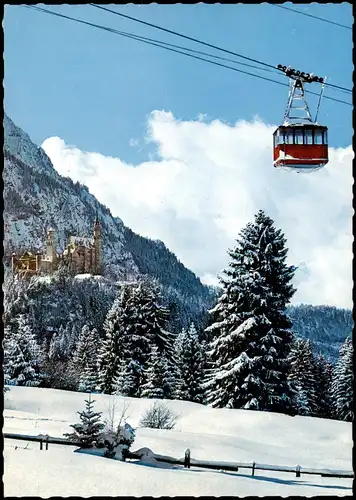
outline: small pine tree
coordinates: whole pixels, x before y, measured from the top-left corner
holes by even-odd
[[[150,363],[146,373],[146,383],[142,386],[141,397],[146,398],[153,398],[162,399],[164,395],[164,389],[163,391],[164,381],[163,377],[164,373],[164,366],[161,358],[159,354],[157,346],[153,346],[150,358]]]
[[[83,447],[87,448],[91,447],[99,442],[101,433],[105,426],[100,420],[102,412],[93,412],[93,406],[95,401],[91,399],[91,395],[89,395],[89,399],[85,400],[86,405],[84,410],[82,412],[78,412],[81,422],[70,426],[74,429],[74,433],[67,433],[63,435],[70,440],[80,442]]]
[[[9,385],[30,386],[37,387],[41,382],[44,375],[41,373],[43,361],[43,354],[37,343],[28,321],[27,315],[19,314],[15,320],[12,335],[4,340],[4,370],[5,378]]]
[[[334,407],[334,414],[337,419],[351,422],[353,419],[353,347],[351,338],[347,338],[340,348],[339,353],[339,358],[334,370],[332,382],[332,395]]]

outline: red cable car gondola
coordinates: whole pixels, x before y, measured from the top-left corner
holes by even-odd
[[[284,66],[278,65],[278,69],[282,70],[286,75],[290,77],[290,92],[283,125],[277,128],[273,135],[274,143],[274,166],[279,169],[290,170],[298,172],[313,172],[325,166],[328,162],[328,150],[327,127],[320,125],[316,122],[317,115],[313,122],[304,93],[304,83],[318,82],[323,84],[319,99],[317,114],[318,112],[325,82],[325,80],[316,76],[299,72]],[[304,113],[299,116],[291,116],[291,109],[301,111]],[[292,106],[295,101],[301,101],[303,106]]]

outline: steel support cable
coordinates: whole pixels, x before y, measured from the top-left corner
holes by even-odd
[[[211,48],[231,54],[241,58],[246,59],[259,64],[266,67],[275,69],[275,66],[243,55],[233,51],[205,42],[194,37],[191,37],[183,34],[163,27],[152,23],[147,22],[131,16],[121,13],[100,5],[88,3],[93,7],[103,10],[118,16],[129,19],[136,22],[164,31],[200,44],[202,44]],[[326,84],[327,86],[335,88],[343,91],[352,93],[352,89],[347,89],[343,87],[331,84]]]
[[[160,43],[155,43],[138,35],[120,31],[107,27],[62,14],[51,11],[40,7],[29,5],[23,5],[23,7],[29,8],[62,18],[70,20],[115,34],[132,39],[167,50],[177,53],[218,66],[226,68],[234,71],[278,84],[282,86],[288,87],[288,84],[259,75],[245,71],[223,64],[213,61],[191,54],[162,45]],[[326,99],[352,106],[352,104],[344,101],[327,96],[323,97]],[[319,96],[316,92],[308,91],[308,93]]]

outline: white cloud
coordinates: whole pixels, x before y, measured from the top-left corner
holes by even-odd
[[[272,133],[275,128],[257,119],[253,122],[238,121],[234,126],[217,121],[206,122],[199,117],[196,121],[178,121],[170,112],[154,111],[149,118],[148,138],[156,147],[155,159],[136,165],[129,165],[118,158],[106,157],[98,153],[84,152],[66,144],[58,137],[48,138],[42,145],[59,173],[86,184],[91,192],[127,225],[140,234],[164,241],[185,265],[209,283],[214,283],[214,279],[228,263],[227,248],[231,247],[240,230],[262,208],[286,234],[289,250],[289,262],[301,266],[296,276],[298,288],[294,301],[316,304],[328,304],[351,308],[352,276],[351,266],[352,258],[352,148],[338,149],[330,148],[330,162],[324,169],[311,174],[299,174],[277,170],[272,166]]]

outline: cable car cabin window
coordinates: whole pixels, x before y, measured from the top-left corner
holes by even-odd
[[[316,129],[315,131],[314,129],[314,144],[318,145],[322,144],[322,133],[321,131]]]
[[[277,135],[277,144],[284,144],[284,132],[282,130],[278,130]]]
[[[293,130],[285,130],[284,137],[284,143],[287,144],[293,144]]]
[[[294,139],[294,144],[303,144],[303,130],[301,129],[297,129],[295,130]]]
[[[322,143],[326,145],[328,144],[327,130],[323,130],[322,135]]]
[[[279,130],[278,129],[274,135],[274,147],[276,147],[276,146],[284,143],[284,136],[283,131]]]
[[[304,144],[308,144],[312,145],[313,143],[313,134],[312,130],[308,129],[306,129],[304,133]]]

